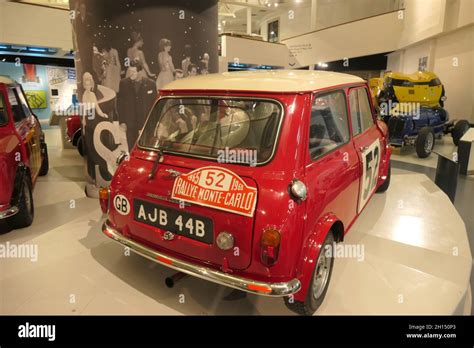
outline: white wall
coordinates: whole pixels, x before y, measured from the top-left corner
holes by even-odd
[[[397,11],[387,14],[349,23],[288,39],[282,41],[291,51],[297,66],[306,66],[314,64],[318,62],[328,62],[342,59],[346,57],[351,58],[397,50],[399,44],[400,36],[403,30],[403,21],[399,20]]]
[[[281,44],[271,43],[264,41],[260,41],[230,36],[222,36],[222,55],[225,62],[233,62],[237,59],[239,63],[246,64],[261,64],[288,67],[289,65],[289,51],[286,45]],[[221,59],[219,64],[225,64]]]
[[[404,16],[401,20],[404,28],[400,37],[399,48],[405,47],[434,36],[443,32],[444,26],[445,11],[446,5],[446,0],[405,0],[405,7]]]
[[[453,118],[467,118],[474,124],[474,40],[474,25],[471,26],[441,37],[436,40],[436,48],[434,62],[434,71],[438,74],[446,89],[447,100],[446,105],[448,111]]]
[[[428,57],[428,67],[433,66],[433,57],[430,53],[433,42],[433,40],[427,40],[410,48],[405,50],[403,59],[404,59],[403,65],[401,67],[405,73],[413,73],[419,70],[419,58]],[[398,70],[392,69],[396,72]],[[432,70],[428,68],[427,70]]]
[[[43,7],[10,2],[0,2],[0,42],[5,43],[43,46],[60,48],[68,51],[73,48],[72,39],[72,31],[68,11]]]
[[[392,11],[399,8],[400,0],[330,0],[332,1],[319,0],[317,4],[317,22],[316,29],[337,25],[367,17],[381,14]]]
[[[315,30],[319,30],[325,28],[384,13],[398,9],[402,0],[318,0],[317,5]],[[311,1],[305,3],[297,4],[290,1],[285,8],[275,14],[268,15],[262,19],[260,27],[260,32],[264,39],[267,40],[267,27],[268,23],[278,19],[280,23],[280,41],[299,35],[305,34],[311,31]],[[287,12],[293,11],[292,16]]]
[[[456,29],[474,22],[474,1],[470,0],[446,0],[446,13],[444,29],[446,31]]]

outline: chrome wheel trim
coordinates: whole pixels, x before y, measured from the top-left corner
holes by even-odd
[[[427,153],[429,153],[431,152],[433,147],[434,139],[433,133],[429,133],[426,139],[424,148]]]
[[[313,295],[314,299],[320,298],[324,291],[327,285],[329,278],[331,263],[332,249],[332,245],[331,248],[330,256],[326,255],[328,251],[324,248],[322,248],[317,261],[313,279]]]

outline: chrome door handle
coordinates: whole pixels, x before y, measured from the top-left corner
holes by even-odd
[[[359,151],[363,152],[367,150],[368,150],[369,147],[367,146],[361,146],[360,148],[359,146]]]
[[[165,171],[171,175],[171,176],[176,177],[180,176],[182,173],[176,170],[172,169],[166,169]]]

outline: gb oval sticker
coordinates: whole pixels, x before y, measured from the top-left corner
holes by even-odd
[[[237,214],[252,217],[255,209],[257,194],[257,189],[247,185],[243,179],[232,171],[219,167],[209,166],[196,169],[186,174],[179,175],[174,182],[171,198]]]
[[[128,200],[125,196],[118,194],[120,195],[116,195],[113,202],[114,203],[114,207],[117,212],[122,215],[128,215],[130,212],[130,205]]]

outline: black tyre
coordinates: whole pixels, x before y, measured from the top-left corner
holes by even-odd
[[[388,187],[389,188],[391,176],[391,164],[389,161],[389,164],[387,176],[383,184],[379,186],[376,192],[378,193],[382,193],[386,191],[387,191]]]
[[[455,125],[452,131],[453,144],[454,143],[457,147],[459,144],[460,140],[465,133],[469,130],[470,126],[469,122],[466,120],[459,120]]]
[[[22,183],[22,189],[20,193],[20,198],[17,206],[19,210],[18,213],[9,218],[8,223],[11,228],[14,229],[24,228],[29,226],[32,224],[34,216],[34,207],[32,191],[31,181],[26,173]]]
[[[435,144],[435,135],[433,129],[430,127],[423,127],[419,132],[415,142],[415,147],[418,157],[423,158],[428,157],[431,153]]]
[[[84,137],[80,136],[77,142],[77,148],[79,153],[83,158],[84,154],[84,149],[83,138]]]
[[[43,155],[43,159],[39,173],[40,176],[46,176],[49,170],[49,160],[47,146],[44,142],[41,146],[41,151]]]
[[[302,315],[313,315],[323,302],[329,285],[334,263],[334,253],[333,249],[334,241],[334,236],[332,231],[329,231],[323,244],[321,247],[311,281],[307,292],[307,296],[304,302],[297,301],[290,297],[285,297],[284,300],[287,308],[296,313]]]

